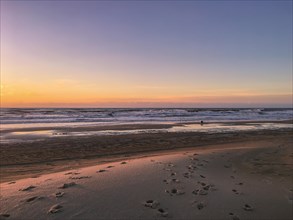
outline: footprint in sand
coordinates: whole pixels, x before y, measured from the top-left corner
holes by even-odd
[[[155,209],[161,204],[158,201],[154,200],[147,200],[144,204],[144,206],[150,208]],[[157,210],[159,215],[163,217],[167,217],[168,216],[168,212],[161,208],[160,208]]]
[[[174,183],[180,183],[180,180],[179,180],[175,178],[171,179],[164,179],[163,182],[167,184]]]
[[[63,175],[68,175],[72,174],[73,175],[77,175],[81,173],[78,172],[68,172]]]
[[[168,166],[169,167],[173,167],[176,166],[172,163],[168,163],[167,167]]]
[[[101,170],[97,171],[97,173],[107,172],[107,170],[103,169],[99,169]]]
[[[207,191],[211,188],[211,185],[207,185],[202,188]]]
[[[207,184],[203,182],[198,182],[202,187],[201,189],[197,189],[191,192],[196,195],[207,195],[208,193],[208,191],[216,191],[215,185],[213,184]]]
[[[69,179],[80,179],[91,178],[91,176],[81,176],[77,177],[69,177]]]
[[[189,169],[187,170],[191,171],[196,170],[197,167],[194,165],[190,165],[186,167]]]
[[[59,189],[63,189],[71,187],[77,185],[75,182],[71,182],[69,183],[64,183],[63,186],[59,187]]]
[[[197,205],[198,210],[204,209],[203,208],[207,205],[205,203],[201,202],[200,201]]]
[[[173,172],[169,175],[171,176],[175,176],[176,174],[176,172]]]
[[[174,178],[170,180],[172,181],[170,182],[176,183],[180,183],[180,181],[181,180]]]
[[[191,192],[194,194],[197,195],[208,195],[208,194],[207,190],[199,189],[197,189]]]
[[[55,192],[55,197],[57,198],[64,197],[62,196],[66,193],[62,192],[57,192],[56,194]]]
[[[203,175],[200,175],[201,178],[207,178]]]
[[[42,197],[36,196],[32,197],[31,197],[25,200],[27,202],[31,202],[37,200],[41,200],[45,198],[45,197],[40,196]]]
[[[113,168],[115,166],[107,166],[107,168]]]
[[[252,206],[251,206],[247,204],[245,204],[243,208],[245,211],[253,211],[253,210]]]
[[[4,213],[2,214],[0,214],[0,220],[2,220],[3,218],[3,220],[8,218],[9,216],[10,218],[10,214]]]
[[[158,209],[158,214],[163,217],[167,217],[168,216],[168,212],[161,208]]]
[[[48,213],[53,213],[51,214],[57,213],[62,211],[63,206],[59,205],[61,204],[55,204],[57,205],[53,205],[49,210]]]
[[[125,162],[121,162],[120,164],[127,164],[127,162],[123,161]]]
[[[186,178],[191,178],[192,174],[191,176],[191,173],[187,172],[182,175]]]
[[[11,184],[15,184],[17,182],[13,181],[8,183],[10,185]]]
[[[31,185],[29,186],[18,190],[21,191],[30,191],[35,188],[37,187],[35,186]]]
[[[233,214],[235,213],[229,213],[230,216],[232,216],[232,220],[240,220],[240,218],[236,215]]]
[[[182,195],[186,193],[182,190],[173,188],[174,189],[168,190],[166,190],[164,191],[170,195]]]
[[[159,206],[159,202],[155,200],[147,200],[144,204],[144,206],[155,209],[156,208]]]

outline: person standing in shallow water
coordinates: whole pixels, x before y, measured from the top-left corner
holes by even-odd
[[[205,123],[202,121],[199,123],[202,125]]]

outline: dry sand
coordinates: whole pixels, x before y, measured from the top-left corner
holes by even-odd
[[[236,219],[292,219],[292,133],[271,135],[259,136],[258,140],[251,138],[237,142],[219,145],[212,145],[166,152],[161,152],[156,155],[137,158],[113,159],[117,161],[92,166],[48,174],[44,174],[38,177],[1,183],[1,202],[0,207],[1,219],[121,219]]]

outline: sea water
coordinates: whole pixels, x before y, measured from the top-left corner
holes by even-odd
[[[202,108],[198,109],[194,108],[149,108],[145,109],[121,108],[68,108],[5,108],[1,108],[0,115],[1,127],[6,128],[8,124],[10,127],[17,126],[39,126],[37,124],[57,126],[64,125],[64,123],[81,124],[89,123],[90,124],[106,124],[104,123],[118,124],[130,122],[157,122],[196,122],[202,120],[208,122],[239,121],[265,121],[288,120],[293,119],[293,110],[289,108],[266,108],[262,109],[256,108],[226,108],[220,109]]]
[[[229,132],[247,130],[292,128],[292,124],[286,124],[278,123],[278,121],[289,120],[293,120],[293,110],[288,108],[268,109],[249,108],[241,109],[231,108],[221,109],[209,108],[205,109],[185,108],[168,109],[160,108],[138,109],[110,108],[106,109],[98,108],[52,108],[10,109],[6,108],[1,110],[0,114],[1,128],[0,141],[4,143],[36,140],[59,136],[116,135],[150,133],[183,132],[203,132],[210,133]],[[172,124],[172,128],[149,129],[111,130],[74,132],[68,132],[64,133],[56,132],[56,130],[68,127],[98,126],[107,125],[136,124],[152,124],[165,123]],[[238,122],[241,121],[267,121],[267,123],[246,123],[245,125],[234,123],[224,124],[221,122]],[[200,125],[199,121],[204,121],[204,125]],[[269,123],[269,121],[274,121],[274,123]],[[26,130],[16,130],[24,128]],[[6,131],[11,129],[11,133]]]

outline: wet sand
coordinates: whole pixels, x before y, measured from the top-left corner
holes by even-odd
[[[130,124],[110,125],[92,125],[74,126],[70,127],[66,126],[62,127],[63,126],[57,127],[52,126],[34,127],[26,127],[12,128],[8,128],[2,129],[1,133],[17,132],[36,131],[40,131],[53,130],[57,132],[81,132],[94,131],[115,130],[125,130],[146,129],[154,129],[171,128],[174,124],[169,123],[167,124],[156,124],[152,123],[148,124],[135,124]]]
[[[233,139],[231,135],[214,137],[213,141],[217,143],[216,145],[206,141],[204,147],[195,142],[187,149],[157,151],[155,155],[140,153],[140,157],[133,155],[133,157],[112,158],[116,161],[82,168],[77,168],[49,174],[44,174],[38,177],[24,179],[1,183],[1,204],[0,209],[1,219],[233,219],[292,219],[292,132],[272,131],[268,133],[258,134],[241,133],[239,139]],[[180,142],[183,138],[191,139],[191,133],[186,136],[175,136],[177,145],[190,146]],[[169,136],[167,140],[173,140]]]
[[[274,140],[277,136],[280,140],[289,136],[293,133],[291,129],[279,129],[277,130],[239,131],[240,132],[214,133],[186,132],[182,133],[165,133],[121,135],[113,136],[72,136],[48,138],[40,141],[16,143],[5,144],[1,144],[0,165],[0,178],[1,182],[23,178],[75,168],[98,164],[118,160],[121,158],[125,158],[150,155],[156,154],[162,151],[175,151],[179,149],[227,143],[262,140]]]
[[[171,128],[175,126],[181,126],[193,124],[197,124],[194,122],[186,122],[182,123],[130,123],[102,125],[85,125],[85,124],[78,126],[76,125],[71,127],[66,125],[66,123],[62,126],[57,127],[55,126],[51,126],[25,127],[21,127],[15,128],[5,127],[5,124],[1,126],[1,133],[4,134],[12,132],[21,132],[40,131],[44,131],[51,130],[57,132],[80,132],[97,131],[114,130],[112,131],[119,130],[125,130],[148,129],[164,129]],[[241,121],[219,122],[204,122],[204,124],[211,124],[234,125],[248,125],[252,123],[269,124],[267,123],[288,124],[293,124],[293,120],[286,120],[278,121],[269,120],[265,121]]]

